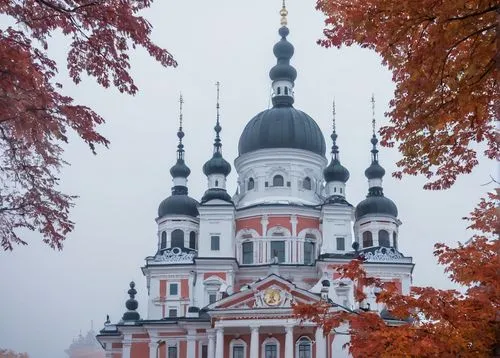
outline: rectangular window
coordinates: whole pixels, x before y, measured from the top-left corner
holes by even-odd
[[[277,257],[279,263],[281,263],[285,261],[285,242],[283,241],[272,241],[271,244],[271,261],[275,257]]]
[[[202,345],[201,352],[201,358],[208,358],[208,346],[206,345]]]
[[[178,284],[176,283],[170,283],[169,286],[169,295],[172,296],[177,296],[178,294]]]
[[[177,317],[177,309],[169,309],[169,317]]]
[[[215,303],[217,300],[217,294],[215,293],[210,293],[209,296],[209,304]]]
[[[211,250],[214,251],[219,251],[220,249],[220,236],[216,235],[212,235],[214,236],[211,236]]]
[[[304,264],[309,265],[313,263],[315,254],[314,252],[315,250],[315,244],[312,242],[306,242],[308,241],[304,242]]]
[[[175,346],[172,346],[168,347],[167,357],[170,358],[178,358],[177,355],[177,347]]]
[[[246,242],[242,244],[242,263],[245,264],[252,264],[253,262],[253,242]]]
[[[345,249],[345,238],[343,237],[338,237],[336,238],[337,250],[342,251],[346,250]]]
[[[233,358],[244,358],[244,346],[235,345],[234,347],[233,345]]]
[[[265,358],[277,358],[277,345],[275,344],[266,344],[265,349]]]

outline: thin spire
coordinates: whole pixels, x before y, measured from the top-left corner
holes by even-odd
[[[285,0],[283,0],[282,3],[282,7],[280,11],[281,18],[280,22],[281,26],[287,26],[287,19],[288,11],[286,8]]]
[[[214,142],[214,152],[216,152],[220,153],[221,151],[221,147],[222,145],[220,137],[221,128],[220,123],[220,83],[218,80],[216,83],[217,92],[216,109],[216,124],[214,128],[216,134]]]
[[[372,146],[373,146],[371,151],[372,155],[372,162],[378,162],[378,151],[377,147],[378,139],[376,135],[376,129],[375,108],[375,100],[373,92],[372,95],[371,99],[372,109],[372,136],[371,140]]]
[[[183,126],[183,105],[184,101],[183,98],[182,93],[180,93],[179,100],[179,129],[177,133],[177,135],[179,139],[179,143],[177,147],[178,149],[177,148],[178,159],[183,160],[184,160],[184,146],[182,142],[182,138],[184,137]]]
[[[332,131],[331,138],[333,142],[332,147],[332,156],[333,160],[338,160],[339,152],[336,142],[338,136],[336,133],[336,114],[335,99],[333,99],[332,108]]]

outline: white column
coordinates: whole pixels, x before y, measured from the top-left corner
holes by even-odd
[[[122,358],[130,358],[131,348],[131,342],[129,341],[124,341],[122,345]]]
[[[214,358],[215,352],[215,342],[214,331],[212,330],[207,330],[208,340],[208,358]]]
[[[156,358],[156,354],[157,346],[156,340],[152,340],[149,344],[149,358]]]
[[[316,330],[315,336],[316,346],[316,358],[326,358],[326,340],[323,334],[323,330],[321,327],[317,327]]]
[[[257,326],[251,326],[251,333],[250,352],[250,357],[259,357],[259,327]]]
[[[187,341],[187,357],[195,357],[196,347],[196,331],[192,330],[188,330]]]
[[[224,356],[224,329],[222,328],[217,328],[216,331],[216,348],[215,353],[216,358],[223,358]]]
[[[285,328],[286,332],[285,341],[285,358],[293,358],[294,352],[293,330],[293,326],[286,326]]]

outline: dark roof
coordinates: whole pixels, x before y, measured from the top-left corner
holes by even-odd
[[[365,176],[369,179],[382,178],[385,174],[385,169],[377,162],[379,161],[373,161],[369,167],[365,170]]]
[[[352,207],[352,204],[349,203],[345,198],[345,197],[338,195],[332,195],[325,200],[324,204],[335,204],[344,205]]]
[[[360,202],[356,207],[355,212],[355,216],[356,220],[366,215],[372,214],[382,215],[386,215],[394,217],[398,217],[398,212],[396,204],[391,200],[383,195],[382,187],[371,187],[369,191],[367,198]]]
[[[261,112],[254,117],[246,126],[240,138],[238,147],[240,155],[260,149],[277,148],[290,148],[307,150],[320,155],[324,156],[326,148],[324,136],[315,121],[308,115],[290,105],[276,106]]]
[[[232,204],[232,200],[230,196],[225,189],[215,188],[211,188],[206,191],[203,196],[201,200],[202,205],[203,204],[211,200],[218,199]]]
[[[203,171],[205,175],[218,174],[222,174],[226,177],[231,171],[231,167],[230,163],[225,160],[220,152],[214,152],[212,158],[206,162],[203,166]]]
[[[190,174],[191,172],[189,168],[185,163],[184,160],[179,158],[174,166],[171,167],[170,172],[173,178],[180,177],[187,178]]]
[[[337,181],[346,183],[350,176],[349,171],[342,165],[338,159],[332,159],[329,165],[325,168],[323,172],[324,176],[326,182],[330,182]]]
[[[194,199],[190,197],[186,194],[175,194],[167,198],[160,203],[158,210],[158,217],[162,217],[168,215],[184,215],[193,217],[197,217],[199,215],[198,210],[198,202]]]

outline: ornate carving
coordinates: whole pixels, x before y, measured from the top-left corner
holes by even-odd
[[[404,257],[401,253],[396,250],[397,249],[391,248],[382,247],[372,252],[364,253],[364,257],[366,261],[373,262],[406,262],[411,263],[411,258]]]
[[[276,307],[290,307],[292,302],[292,296],[289,292],[285,291],[278,287],[271,287],[264,291],[260,291],[256,292],[254,297],[255,299],[255,308]]]
[[[164,250],[162,254],[155,256],[154,260],[155,262],[179,264],[189,263],[193,263],[193,259],[194,259],[196,255],[195,251],[185,252],[181,248],[175,247],[170,249]]]

